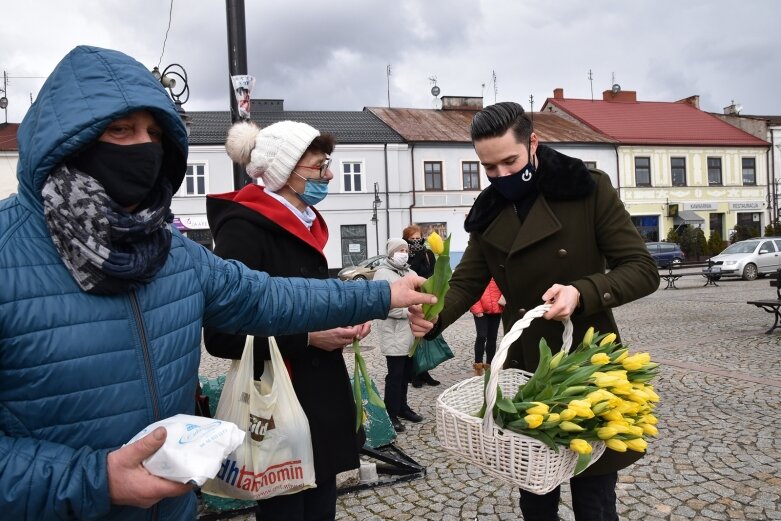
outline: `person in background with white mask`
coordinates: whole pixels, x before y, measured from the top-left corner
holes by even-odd
[[[385,379],[385,390],[384,399],[387,411],[396,432],[405,432],[405,426],[401,423],[400,418],[416,423],[421,422],[423,418],[409,407],[407,400],[408,384],[413,375],[413,362],[408,353],[413,341],[413,336],[408,323],[408,311],[405,307],[390,310],[387,320],[376,320],[375,326],[382,354],[386,357],[388,372]],[[403,238],[390,238],[387,242],[387,258],[382,261],[374,276],[374,281],[383,280],[392,282],[410,273],[414,273],[407,263],[409,259],[409,245]]]

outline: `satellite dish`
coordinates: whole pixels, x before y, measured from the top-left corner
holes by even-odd
[[[619,93],[621,91],[621,87],[618,83],[614,83],[612,86],[611,91],[614,95]]]
[[[8,104],[8,99],[4,96],[2,97],[0,97],[0,109],[3,109],[7,108]]]
[[[434,85],[431,90],[431,94],[436,97],[440,94],[440,89],[438,86]]]

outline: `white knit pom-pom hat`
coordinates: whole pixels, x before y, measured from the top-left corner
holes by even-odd
[[[286,184],[294,168],[314,139],[320,135],[319,131],[304,123],[289,121],[282,121],[261,129],[250,123],[237,123],[230,129],[226,143],[226,149],[231,159],[241,164],[246,164],[246,173],[253,178],[260,177],[268,190],[276,192]]]

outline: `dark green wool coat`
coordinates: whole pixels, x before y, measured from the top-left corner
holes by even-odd
[[[505,332],[529,310],[541,304],[543,293],[555,283],[575,286],[581,294],[581,308],[571,317],[574,327],[573,343],[577,344],[591,325],[601,333],[613,332],[619,334],[611,309],[654,292],[660,286],[657,267],[606,174],[598,170],[589,170],[581,160],[569,157],[541,145],[537,151],[539,177],[537,187],[539,193],[522,224],[513,205],[502,197],[490,185],[478,197],[465,222],[470,238],[462,259],[454,271],[444,308],[435,329],[428,336],[437,334],[464,314],[481,295],[492,276],[507,301],[502,319]],[[554,353],[561,349],[563,327],[560,322],[536,319],[510,349],[506,366],[534,372],[539,360],[538,341],[544,336]],[[596,475],[618,470],[640,458],[640,452],[617,453],[607,449],[605,455],[584,473]]]

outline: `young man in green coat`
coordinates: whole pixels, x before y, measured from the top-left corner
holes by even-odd
[[[506,331],[529,310],[543,303],[552,305],[542,320],[534,321],[509,351],[506,366],[532,372],[537,368],[539,339],[545,337],[555,354],[561,348],[563,327],[561,321],[569,317],[574,324],[574,338],[578,341],[590,326],[603,333],[618,332],[611,309],[649,294],[658,288],[659,278],[656,266],[606,174],[598,170],[587,168],[581,160],[563,155],[539,143],[530,119],[518,103],[502,102],[486,108],[476,114],[471,125],[471,136],[478,156],[491,183],[476,200],[465,222],[470,238],[462,259],[453,275],[443,310],[434,324],[425,321],[420,313],[412,313],[413,330],[418,334],[429,329],[426,338],[434,337],[465,313],[479,297],[493,276],[507,302],[502,318]],[[604,456],[582,474],[570,481],[576,520],[617,521],[615,488],[618,470],[627,466],[643,455],[635,452],[619,453],[607,449]],[[546,495],[537,495],[521,490],[520,505],[525,521],[556,520],[560,493],[558,488]]]

